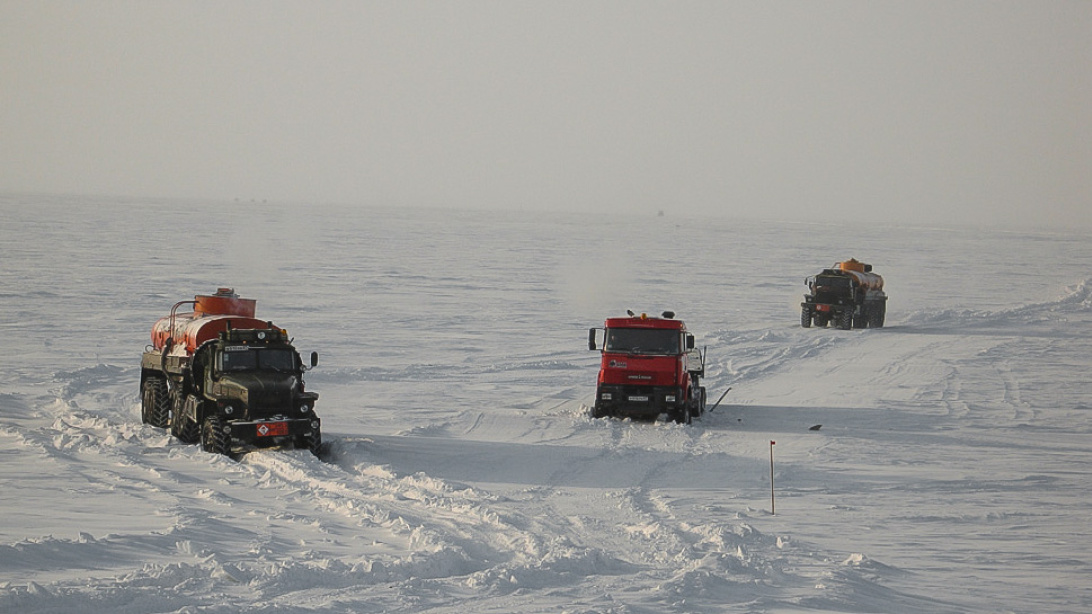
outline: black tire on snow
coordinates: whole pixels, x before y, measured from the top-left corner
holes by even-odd
[[[188,444],[198,443],[200,436],[200,429],[195,421],[187,419],[182,419],[182,426],[176,436],[181,442]]]
[[[180,387],[176,386],[169,394],[169,402],[170,412],[169,429],[173,437],[181,439],[179,431],[182,423],[181,414],[183,400]]]
[[[165,380],[157,377],[149,377],[144,381],[142,393],[142,422],[158,428],[167,428],[169,424],[169,400]]]
[[[151,419],[152,409],[155,404],[155,391],[153,379],[145,379],[141,388],[141,420],[143,424],[151,424]]]
[[[878,328],[883,328],[885,320],[886,305],[881,305],[879,309],[874,312],[874,316],[873,327]]]
[[[810,310],[806,307],[801,307],[801,326],[805,328],[810,328],[812,324],[812,318]]]
[[[818,327],[824,328],[828,325],[829,321],[829,317],[824,315],[817,314],[815,318],[815,326]]]
[[[321,452],[322,444],[321,434],[318,430],[308,435],[300,436],[295,442],[295,447],[298,449],[308,449],[314,456],[319,457]]]
[[[860,309],[861,311],[860,315],[855,315],[853,319],[853,328],[862,329],[868,327],[870,315],[867,305],[863,305]]]
[[[852,328],[853,320],[853,315],[852,311],[846,310],[839,314],[838,327],[843,330],[849,330]]]
[[[673,411],[669,414],[676,424],[691,424],[692,422],[689,400],[685,405]]]
[[[693,419],[701,417],[704,407],[704,388],[699,386],[691,389],[691,397],[687,400],[686,411],[688,414],[687,422],[690,423]]]
[[[224,424],[222,420],[219,416],[210,416],[205,420],[201,429],[200,443],[204,451],[215,454],[228,455],[230,448],[229,436],[224,431]]]
[[[191,412],[177,411],[173,414],[171,428],[172,434],[182,442],[188,444],[197,443],[200,439],[201,434],[200,429],[196,421],[189,419],[188,414]],[[186,397],[186,405],[194,404],[194,410],[192,413],[194,419],[201,414],[197,406],[199,402],[192,394]]]

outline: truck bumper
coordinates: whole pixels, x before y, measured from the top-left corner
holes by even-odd
[[[661,414],[675,412],[686,406],[682,389],[672,386],[635,386],[602,384],[597,389],[594,411],[596,416],[609,416],[654,419]]]
[[[231,438],[235,441],[250,444],[259,445],[266,444],[273,445],[288,439],[294,439],[320,432],[320,420],[316,417],[276,420],[238,421],[230,422],[231,432]]]
[[[848,310],[855,310],[855,305],[845,305],[825,303],[802,302],[800,306],[814,313],[833,315]]]

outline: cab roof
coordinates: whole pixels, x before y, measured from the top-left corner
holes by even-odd
[[[674,319],[650,317],[644,314],[643,315],[630,317],[608,318],[605,323],[605,328],[632,328],[655,329],[682,330],[686,330],[685,325],[683,321]]]

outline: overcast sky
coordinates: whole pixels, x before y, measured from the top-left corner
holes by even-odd
[[[357,203],[375,205],[693,213],[803,220],[852,218],[921,224],[966,223],[1092,228],[1092,1],[1070,1],[530,2],[37,1],[0,0],[0,191]]]

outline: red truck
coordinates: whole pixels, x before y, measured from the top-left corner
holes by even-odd
[[[677,423],[688,423],[705,412],[706,392],[699,380],[705,375],[705,354],[694,349],[694,336],[688,333],[684,323],[675,319],[675,312],[665,311],[659,319],[630,311],[628,317],[608,318],[602,329],[594,328],[589,329],[589,350],[596,350],[598,331],[603,330],[600,371],[592,414],[594,418],[613,417],[654,420],[663,413]]]

